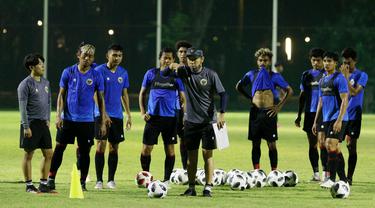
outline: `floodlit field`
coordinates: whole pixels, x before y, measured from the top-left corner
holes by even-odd
[[[363,120],[362,133],[358,145],[358,161],[350,197],[344,200],[332,199],[328,190],[321,189],[317,183],[308,182],[312,174],[308,156],[308,145],[306,137],[303,131],[293,126],[295,114],[285,113],[279,115],[279,139],[278,143],[279,163],[279,170],[293,169],[299,174],[300,182],[295,188],[274,188],[270,187],[258,188],[242,191],[233,191],[227,186],[213,187],[213,198],[193,197],[183,197],[179,196],[187,186],[173,185],[165,199],[147,199],[146,189],[137,188],[134,182],[134,177],[141,168],[139,160],[144,122],[140,118],[138,113],[133,113],[133,129],[126,133],[126,141],[120,145],[119,162],[118,170],[116,175],[117,189],[113,190],[106,189],[99,191],[94,189],[95,183],[94,150],[91,151],[91,161],[90,174],[92,181],[87,184],[88,192],[84,192],[85,199],[69,199],[70,172],[75,161],[75,147],[71,144],[66,150],[63,162],[56,178],[56,187],[59,194],[34,194],[26,193],[21,168],[21,162],[23,155],[23,150],[19,148],[19,112],[3,111],[0,114],[0,159],[0,207],[156,207],[294,207],[375,207],[375,127],[375,115],[364,115]],[[227,170],[234,168],[245,170],[252,170],[251,159],[251,144],[247,139],[248,113],[232,113],[228,112],[226,116],[230,139],[230,148],[214,152],[215,166]],[[154,148],[151,165],[151,172],[156,179],[163,179],[164,153],[161,144]],[[39,166],[42,152],[36,151],[33,161],[33,179],[34,183],[39,181]],[[262,149],[261,168],[268,172],[270,171],[267,146],[263,141]],[[176,162],[175,167],[181,167],[178,146],[176,146]],[[197,186],[198,195],[202,194],[203,186]],[[52,136],[54,139],[56,133],[55,128],[51,125]],[[344,144],[343,150],[344,156],[347,160],[347,151]],[[107,176],[107,167],[104,169],[104,180]],[[203,163],[200,159],[198,167],[203,167]]]

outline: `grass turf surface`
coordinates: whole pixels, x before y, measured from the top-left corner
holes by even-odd
[[[23,150],[19,148],[19,114],[15,111],[1,111],[0,116],[0,156],[1,160],[0,183],[0,207],[144,207],[283,207],[373,207],[375,203],[375,180],[373,176],[375,172],[375,139],[375,115],[364,115],[363,119],[361,136],[358,142],[358,161],[350,197],[344,200],[332,199],[328,190],[321,189],[317,183],[308,182],[312,174],[308,156],[308,143],[304,132],[293,125],[295,114],[283,113],[279,115],[279,138],[278,142],[279,170],[296,170],[301,182],[294,188],[274,188],[270,187],[258,188],[242,191],[233,191],[227,186],[213,187],[213,198],[193,197],[182,197],[178,195],[186,189],[186,186],[173,185],[165,199],[147,199],[146,189],[137,188],[134,182],[134,177],[141,169],[139,160],[144,122],[138,117],[138,113],[133,113],[133,125],[132,130],[126,133],[126,141],[120,144],[119,163],[115,179],[117,183],[117,190],[106,189],[99,191],[95,190],[95,166],[94,162],[95,146],[91,151],[91,159],[90,174],[92,182],[87,183],[88,192],[84,193],[85,199],[69,199],[70,173],[75,162],[75,149],[74,145],[69,145],[65,152],[63,161],[56,178],[56,183],[58,194],[34,194],[26,193],[21,168],[21,161],[23,157]],[[235,113],[229,112],[226,116],[230,140],[230,148],[214,152],[215,167],[227,170],[233,168],[248,170],[252,169],[251,160],[251,144],[247,139],[248,113]],[[162,140],[158,140],[160,144],[153,149],[151,168],[151,172],[157,180],[163,178],[164,154]],[[33,164],[33,179],[34,183],[39,181],[39,170],[40,160],[42,156],[39,149],[34,153]],[[270,171],[267,146],[264,140],[262,146],[261,168],[268,172]],[[178,144],[176,146],[176,168],[181,167]],[[346,161],[348,155],[344,142],[342,150]],[[56,133],[55,129],[51,124],[51,132],[54,141]],[[203,186],[197,186],[198,195],[202,194]],[[199,167],[203,167],[203,162],[200,154]],[[104,180],[107,176],[107,164],[104,170]]]

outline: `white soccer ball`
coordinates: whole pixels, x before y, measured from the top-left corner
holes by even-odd
[[[170,177],[170,182],[174,184],[179,184],[186,185],[188,182],[188,178],[187,171],[183,169],[174,169],[171,174]]]
[[[236,174],[241,174],[242,172],[241,170],[237,169],[232,169],[228,171],[226,175],[224,181],[225,179],[225,184],[228,185],[232,184],[231,183],[232,177]]]
[[[259,169],[258,169],[254,171],[255,185],[257,187],[264,187],[266,184],[267,175],[266,174],[263,170]]]
[[[153,177],[151,173],[146,171],[143,171],[139,172],[136,176],[135,181],[138,186],[138,187],[143,188],[147,188],[149,184],[150,184],[152,180],[153,182]]]
[[[350,193],[350,188],[349,184],[343,181],[337,181],[339,182],[335,182],[331,188],[330,191],[333,198],[348,198],[348,197]]]
[[[270,172],[267,177],[267,182],[270,186],[277,187],[282,187],[280,186],[284,185],[285,180],[284,175],[281,171],[277,170],[274,170]]]
[[[225,176],[226,174],[224,170],[222,169],[215,169],[214,171],[213,180],[213,184],[214,186],[223,185],[225,182]]]
[[[284,185],[286,187],[293,187],[297,185],[298,181],[299,181],[298,176],[295,172],[291,170],[288,170],[284,172],[284,176],[285,180]]]
[[[164,198],[167,194],[167,185],[164,183],[158,180],[151,182],[148,187],[148,197],[153,198]]]
[[[232,190],[240,190],[242,191],[246,189],[247,182],[245,177],[244,174],[235,174],[232,178],[230,186]]]
[[[256,183],[255,176],[253,171],[249,171],[251,172],[244,172],[244,173],[246,180],[246,189],[249,189],[255,187]]]
[[[203,169],[199,169],[198,171],[197,169],[196,176],[196,182],[200,185],[204,185],[206,184],[205,171]]]

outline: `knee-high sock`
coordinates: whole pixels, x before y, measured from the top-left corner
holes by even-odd
[[[89,156],[90,151],[90,147],[80,147],[79,150],[80,155],[79,160],[79,161],[81,168],[81,175],[80,179],[82,185],[83,184],[86,182],[86,178],[88,174],[90,163],[90,154]]]
[[[323,171],[328,171],[327,167],[328,155],[327,149],[325,147],[321,147],[320,150],[320,157]]]
[[[118,161],[118,155],[117,151],[113,151],[115,152],[110,152],[108,158],[108,181],[114,181],[114,176],[117,169]]]
[[[257,142],[253,142],[252,151],[252,158],[253,168],[255,169],[259,169],[260,167],[260,160],[261,154],[260,141],[259,143]]]
[[[187,165],[188,155],[185,143],[184,144],[184,140],[185,139],[181,138],[180,147],[180,152],[181,160],[183,168],[184,169],[186,170],[187,169]]]
[[[345,173],[345,161],[341,152],[337,155],[338,157],[337,158],[338,160],[337,173],[340,179],[341,180],[346,182],[347,180]]]
[[[338,155],[337,151],[332,151],[328,152],[328,166],[330,173],[330,178],[333,182],[334,180],[335,182],[337,169],[338,163]]]
[[[350,179],[354,178],[353,177],[353,176],[355,169],[357,161],[357,154],[356,150],[354,150],[348,147],[349,152],[348,163],[348,168],[347,177]]]
[[[171,174],[173,170],[175,161],[175,155],[171,156],[167,156],[165,157],[164,170],[164,180],[169,180]]]
[[[141,154],[140,159],[141,164],[143,172],[144,171],[149,171],[150,167],[151,159],[151,155],[145,156]]]
[[[277,169],[278,161],[278,154],[277,149],[269,149],[269,156],[271,168],[272,170],[276,170]]]
[[[103,182],[103,172],[105,160],[104,152],[102,152],[96,151],[95,158],[95,163],[96,171],[97,181],[99,181]]]
[[[317,148],[316,148],[313,146],[309,146],[309,159],[314,173],[315,172],[319,172],[319,166],[318,164],[319,156]]]
[[[54,179],[55,179],[55,177],[59,168],[61,165],[63,157],[63,154],[66,148],[66,144],[57,144],[54,151],[52,158],[51,163],[49,174],[49,178]]]
[[[80,156],[79,147],[77,147],[76,150],[76,156],[77,162],[76,160],[77,169],[80,170],[81,169],[80,166],[79,158]]]

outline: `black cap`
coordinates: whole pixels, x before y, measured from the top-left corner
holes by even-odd
[[[202,50],[191,47],[192,48],[188,48],[187,53],[186,53],[188,58],[191,59],[196,59],[200,57],[203,57],[203,52]]]

